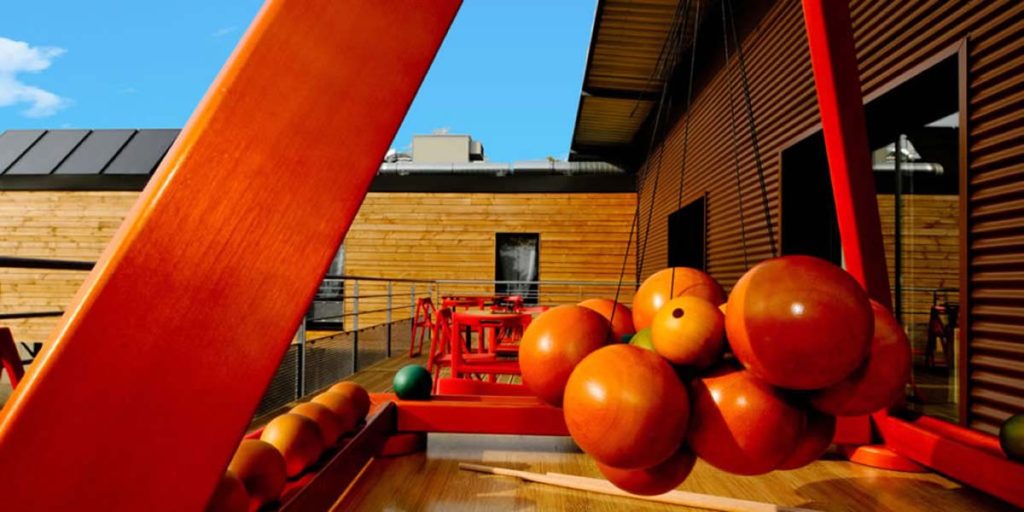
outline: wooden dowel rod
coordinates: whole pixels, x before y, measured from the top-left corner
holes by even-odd
[[[556,473],[543,474],[468,463],[459,463],[460,469],[498,475],[514,477],[524,480],[567,488],[662,503],[729,512],[795,512],[807,509],[781,507],[773,504],[674,490],[660,495],[646,496],[635,495],[619,489],[606,480]]]

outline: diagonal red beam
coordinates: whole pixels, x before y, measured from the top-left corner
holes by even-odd
[[[0,494],[4,510],[201,510],[233,452],[316,287],[346,231],[460,4],[460,0],[268,0],[72,303],[60,327],[0,415]]]
[[[863,105],[863,100],[853,38],[849,7],[845,0],[803,0],[803,10],[832,185],[846,269],[861,282],[871,297],[887,307],[892,307],[885,255]]]

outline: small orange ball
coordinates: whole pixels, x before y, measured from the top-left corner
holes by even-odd
[[[242,482],[251,499],[259,504],[263,504],[275,501],[280,497],[285,485],[287,478],[286,464],[283,456],[275,447],[264,441],[252,439],[246,439],[241,442],[239,447],[229,465],[228,470],[236,475]]]
[[[284,456],[288,476],[293,477],[299,475],[307,468],[317,461],[324,450],[325,444],[316,422],[305,416],[287,413],[279,416],[270,421],[264,428],[260,439],[274,446]]]
[[[359,421],[356,405],[352,399],[351,395],[343,394],[331,391],[327,391],[316,396],[310,402],[317,403],[325,406],[338,417],[341,425],[342,433],[347,433],[354,430]]]
[[[725,301],[726,296],[721,286],[709,275],[702,271],[686,267],[676,267],[664,269],[648,277],[637,290],[632,301],[633,322],[635,329],[640,330],[650,325],[654,317],[664,304],[673,298],[683,296],[696,296],[707,300],[716,306]]]
[[[249,507],[249,496],[242,481],[232,472],[228,469],[222,477],[209,501],[205,509],[206,512],[246,512]]]
[[[334,384],[328,391],[350,396],[355,405],[355,409],[357,418],[357,423],[366,417],[371,406],[371,401],[368,393],[362,386],[350,381],[344,381]]]
[[[326,446],[333,446],[337,441],[343,432],[343,427],[342,420],[328,408],[323,404],[312,402],[298,404],[288,412],[304,416],[316,422]]]
[[[674,365],[691,367],[699,370],[709,367],[720,359],[724,349],[724,317],[716,306],[699,297],[685,296],[670,300],[656,315],[651,325],[651,336],[656,351]]]
[[[609,299],[596,298],[583,301],[577,304],[592,310],[600,314],[612,323],[611,325],[613,338],[610,342],[617,343],[624,342],[624,339],[636,333],[633,325],[632,312],[627,306]],[[612,314],[614,310],[614,319]]]
[[[563,305],[546,311],[531,322],[525,331],[519,345],[519,358],[522,381],[535,395],[551,405],[561,406],[566,383],[577,364],[592,352],[605,345],[611,336],[610,326],[607,320],[598,313],[590,309],[574,305]]]
[[[636,495],[651,496],[665,493],[678,487],[687,477],[691,473],[696,461],[696,457],[691,450],[684,445],[680,450],[663,462],[646,469],[628,470],[616,468],[597,462],[597,467],[610,482],[620,489]]]

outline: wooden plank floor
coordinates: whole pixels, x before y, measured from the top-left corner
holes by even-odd
[[[687,509],[525,483],[507,477],[487,476],[457,470],[458,462],[473,462],[538,472],[549,471],[596,477],[601,477],[592,461],[578,450],[569,438],[433,434],[429,438],[427,452],[399,457],[374,460],[334,510],[485,511],[504,510],[527,511],[537,510],[608,511],[631,510],[650,511]],[[773,473],[757,477],[741,477],[727,474],[701,462],[679,489],[826,511],[992,511],[1013,510],[1009,505],[935,474],[912,474],[872,469],[836,459],[819,461],[799,470]],[[373,391],[389,391],[394,371],[406,364],[423,362],[400,356],[384,361],[350,377]]]

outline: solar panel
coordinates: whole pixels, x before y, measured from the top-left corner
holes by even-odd
[[[100,174],[123,147],[136,130],[93,130],[81,143],[55,170],[53,174]]]
[[[37,175],[50,174],[71,152],[82,140],[88,134],[88,130],[49,130],[33,145],[7,170],[6,175]]]
[[[103,174],[149,174],[153,171],[177,136],[180,130],[174,129],[155,129],[153,130],[141,130],[137,132],[108,166],[104,169]]]
[[[0,135],[0,173],[3,173],[9,167],[34,143],[45,133],[45,130],[8,130]]]

